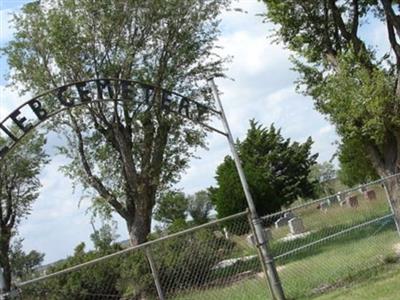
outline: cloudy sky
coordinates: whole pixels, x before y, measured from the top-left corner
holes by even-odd
[[[334,128],[317,112],[313,108],[312,99],[296,94],[293,83],[297,75],[291,69],[289,59],[290,53],[280,45],[273,44],[270,37],[272,26],[255,15],[265,12],[264,4],[253,0],[243,0],[235,3],[234,7],[239,7],[248,13],[229,12],[223,13],[221,27],[223,33],[218,43],[223,47],[222,54],[234,56],[227,73],[233,80],[217,80],[217,84],[223,93],[222,99],[234,137],[243,138],[248,127],[248,120],[252,118],[267,126],[272,123],[281,128],[284,136],[300,142],[305,141],[310,135],[314,141],[313,152],[319,154],[319,162],[330,160],[335,151],[334,143],[337,138]],[[25,239],[24,246],[26,250],[34,249],[46,253],[46,262],[50,262],[72,253],[73,248],[81,241],[87,241],[92,229],[89,216],[85,213],[88,203],[83,203],[79,206],[79,193],[74,194],[70,182],[59,173],[58,169],[62,162],[62,157],[52,156],[52,162],[42,171],[41,178],[43,186],[40,197],[33,207],[32,214],[20,226],[20,236]],[[225,138],[211,133],[208,138],[209,151],[201,150],[196,154],[201,158],[193,161],[190,168],[183,175],[178,187],[190,194],[214,184],[215,169],[229,151]],[[8,70],[6,61],[3,56],[0,60],[0,119],[5,118],[6,114],[27,98],[21,98],[12,87],[6,87],[7,81],[3,78]],[[28,1],[0,0],[0,47],[12,38],[13,27],[9,25],[10,13],[17,10]],[[374,45],[383,43],[384,28],[370,25],[363,33]],[[123,223],[119,220],[119,232],[123,240],[127,235]]]

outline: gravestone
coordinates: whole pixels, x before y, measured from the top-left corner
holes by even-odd
[[[290,232],[292,235],[300,234],[305,232],[305,230],[303,222],[301,218],[296,217],[294,218],[293,218],[288,222],[289,226]]]
[[[223,228],[225,239],[229,240],[230,238],[229,232],[228,231],[226,227]]]
[[[330,205],[330,201],[328,200],[324,201],[323,201],[318,204],[317,208],[321,210],[321,211],[326,213],[328,209],[328,208]]]
[[[329,204],[331,205],[335,205],[333,204],[339,203],[338,198],[336,195],[334,195],[329,198]]]
[[[283,216],[278,219],[274,224],[275,224],[275,228],[279,228],[288,225],[288,221],[296,216],[295,215],[293,212],[289,211],[290,212],[285,212]]]
[[[372,201],[377,199],[375,191],[371,189],[372,190],[368,190],[364,192],[364,195],[365,199]]]
[[[249,234],[246,238],[247,243],[251,246],[255,246],[256,244],[255,238],[253,234]],[[271,240],[272,238],[272,232],[269,228],[265,228],[264,230],[265,236],[267,240]]]
[[[284,213],[284,217],[288,219],[289,220],[295,217],[295,214],[291,211],[286,212]]]
[[[366,192],[368,188],[366,186],[363,186],[359,187],[359,192],[361,193],[365,193]]]
[[[351,208],[358,207],[358,196],[356,195],[352,196],[350,196],[347,198],[347,202],[348,206],[353,207]]]
[[[288,223],[288,219],[283,217],[280,218],[274,223],[276,228],[280,228],[287,225]]]
[[[342,206],[345,205],[347,202],[347,198],[346,200],[345,194],[339,192],[336,196],[337,201],[341,207]]]

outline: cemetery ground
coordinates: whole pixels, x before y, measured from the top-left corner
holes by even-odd
[[[330,207],[326,213],[320,212],[312,205],[301,211],[301,217],[306,228],[318,228],[305,238],[283,243],[278,240],[288,234],[288,227],[272,229],[273,238],[271,248],[274,255],[281,280],[288,299],[395,299],[396,289],[400,280],[400,261],[398,257],[400,249],[400,238],[395,228],[392,218],[382,220],[327,240],[326,241],[282,257],[279,256],[292,250],[321,239],[351,227],[386,215],[390,212],[383,192],[380,188],[376,188],[378,199],[374,201],[360,200],[358,208],[344,207],[337,205]],[[249,299],[266,299],[265,280],[261,272],[220,288],[205,289],[178,297],[175,299],[243,299],[243,295],[248,295]],[[249,247],[244,236],[234,236],[236,244],[240,246],[241,251],[236,251],[235,255],[247,256],[256,254],[253,248]]]

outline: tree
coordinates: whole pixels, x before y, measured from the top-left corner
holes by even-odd
[[[47,163],[47,157],[43,150],[45,139],[40,135],[35,136],[34,134],[25,139],[25,142],[17,149],[0,162],[0,267],[3,268],[3,273],[5,284],[4,291],[9,291],[11,286],[12,278],[12,272],[10,263],[11,255],[11,240],[17,231],[17,227],[22,219],[26,217],[29,213],[33,202],[37,199],[41,185],[39,179],[39,174],[44,164]],[[5,142],[0,137],[0,145]]]
[[[105,223],[99,228],[101,229],[96,229],[93,222],[92,221],[93,231],[94,231],[90,236],[91,241],[92,241],[96,250],[101,252],[102,251],[104,252],[110,249],[112,243],[116,241],[119,237],[117,233],[116,232],[116,223],[110,225],[110,224]]]
[[[259,215],[276,212],[283,206],[289,205],[299,197],[308,197],[313,195],[313,186],[308,180],[311,166],[315,164],[317,155],[310,155],[312,141],[310,137],[303,145],[297,142],[291,143],[290,139],[284,139],[279,131],[272,125],[268,128],[263,127],[252,119],[246,137],[242,142],[237,141],[237,147],[247,180]],[[227,216],[245,210],[247,205],[240,181],[233,160],[230,156],[226,156],[223,163],[218,166],[216,173],[217,187],[212,189],[212,200],[220,217]]]
[[[189,215],[193,218],[194,223],[198,225],[206,223],[209,221],[209,214],[213,207],[210,195],[210,191],[203,190],[195,193],[195,194],[188,197],[188,211]]]
[[[317,163],[310,168],[309,181],[315,183],[315,192],[318,197],[327,196],[335,193],[333,181],[337,178],[336,173],[335,166],[331,163],[326,161],[321,164]]]
[[[213,54],[218,33],[218,14],[228,4],[229,0],[149,1],[127,0],[122,1],[60,0],[43,7],[37,2],[29,3],[14,17],[15,33],[14,38],[2,51],[8,56],[11,83],[23,85],[23,90],[36,94],[65,83],[90,78],[108,77],[112,78],[133,79],[183,93],[189,97],[198,98],[201,103],[212,105],[211,97],[203,97],[204,93],[208,95],[204,80],[207,75],[223,72],[223,59]],[[55,128],[66,137],[66,143],[60,151],[72,161],[64,169],[65,173],[78,182],[90,193],[96,206],[112,208],[125,220],[132,246],[146,241],[151,228],[151,217],[157,195],[179,179],[180,172],[186,167],[195,147],[204,146],[205,130],[161,109],[162,96],[159,90],[155,89],[151,96],[153,105],[145,110],[133,102],[113,103],[101,105],[89,105],[79,110],[71,111],[54,121]]]
[[[188,205],[188,201],[184,193],[180,192],[173,191],[169,191],[160,196],[158,204],[155,210],[154,219],[169,225],[176,221],[181,220],[185,221],[187,214]]]
[[[300,77],[298,87],[302,92],[313,97],[317,109],[328,117],[335,126],[344,143],[354,143],[360,145],[364,156],[379,176],[383,177],[400,172],[400,124],[399,120],[400,74],[400,48],[399,39],[400,27],[399,16],[393,1],[387,0],[363,0],[341,1],[330,0],[310,1],[293,1],[264,0],[267,6],[267,19],[278,25],[275,32],[278,39],[297,55],[293,60]],[[386,27],[388,43],[390,47],[383,56],[379,57],[375,45],[368,45],[366,40],[360,34],[360,29],[368,23],[382,24]],[[397,223],[400,223],[400,188],[399,179],[391,179],[388,188],[394,208]]]
[[[25,276],[34,272],[36,267],[40,266],[43,261],[45,254],[39,252],[35,250],[31,250],[28,254],[23,249],[22,243],[23,239],[17,239],[12,243],[10,251],[10,263],[12,272],[12,276],[21,280],[25,280]]]
[[[346,185],[351,187],[357,185],[366,183],[379,178],[379,177],[375,169],[371,167],[371,164],[366,155],[362,144],[356,139],[343,143],[339,147],[339,156],[340,168],[338,172],[338,177],[342,183]]]

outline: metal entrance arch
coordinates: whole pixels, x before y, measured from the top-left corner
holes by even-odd
[[[6,140],[0,147],[0,164],[4,162],[7,155],[18,145],[20,141],[34,129],[47,120],[67,110],[86,105],[98,105],[104,102],[130,102],[135,104],[138,110],[149,110],[155,105],[160,105],[162,109],[190,120],[210,130],[226,137],[230,147],[250,211],[259,254],[273,299],[285,300],[284,293],[266,237],[261,222],[258,216],[238,154],[236,150],[233,137],[213,78],[207,79],[217,106],[216,109],[177,93],[153,85],[131,80],[104,78],[75,82],[58,87],[37,96],[21,105],[0,122],[0,132]],[[221,119],[225,132],[203,122],[204,116],[210,114],[216,116]],[[154,97],[157,93],[162,101],[156,102]]]

